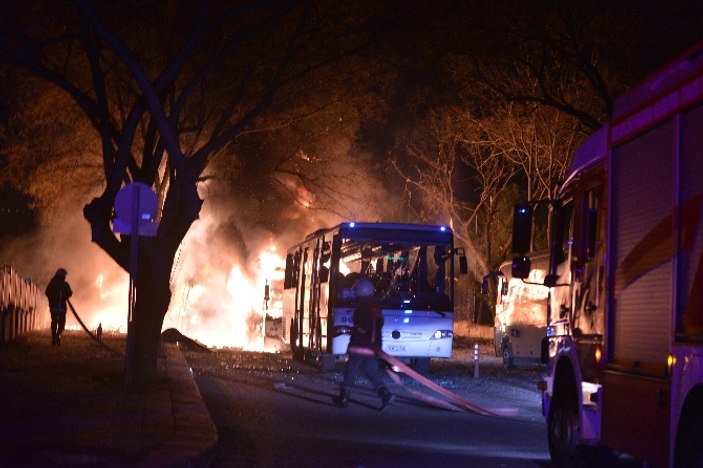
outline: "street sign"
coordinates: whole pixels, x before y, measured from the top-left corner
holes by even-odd
[[[138,221],[138,235],[143,236],[156,236],[157,233],[158,223],[154,221],[158,207],[158,200],[154,191],[147,184],[136,182],[127,185],[121,189],[116,196],[115,201],[115,211],[117,216],[113,221],[113,232],[123,234],[132,234],[133,210],[137,209]],[[134,206],[135,201],[138,205]]]
[[[131,238],[130,247],[130,257],[127,329],[127,353],[125,361],[125,379],[127,386],[132,385],[133,381],[132,361],[134,356],[133,331],[133,312],[136,305],[136,280],[138,271],[138,245],[140,236],[157,236],[158,223],[154,221],[158,207],[158,200],[154,191],[146,184],[137,182],[126,185],[117,194],[115,200],[115,211],[117,216],[113,221],[113,232],[123,234],[130,234],[136,231],[137,235]]]

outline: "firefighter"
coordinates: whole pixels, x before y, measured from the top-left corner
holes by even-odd
[[[381,410],[392,401],[393,395],[384,384],[378,354],[381,350],[381,331],[383,324],[380,302],[374,296],[374,285],[367,277],[361,277],[354,283],[353,290],[357,301],[354,313],[354,324],[348,348],[348,359],[345,370],[344,379],[341,385],[339,395],[333,399],[339,407],[344,408],[348,407],[351,390],[357,373],[360,369],[371,382],[381,399]]]
[[[50,281],[46,289],[45,293],[48,299],[51,317],[52,345],[60,346],[60,338],[65,326],[67,307],[67,301],[72,295],[72,291],[70,286],[66,281],[67,272],[64,268],[59,268],[54,276]]]

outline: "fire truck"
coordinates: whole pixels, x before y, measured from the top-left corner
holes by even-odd
[[[517,206],[514,215],[512,277],[528,278],[531,270],[529,248],[532,211],[540,204],[547,204],[552,211],[549,269],[543,284],[550,289],[547,311],[547,336],[541,348],[546,371],[539,385],[542,392],[542,410],[546,418],[550,455],[556,463],[572,462],[589,451],[588,446],[606,447],[610,453],[624,453],[655,466],[703,466],[703,41],[615,101],[611,121],[579,146],[557,200],[537,201]]]

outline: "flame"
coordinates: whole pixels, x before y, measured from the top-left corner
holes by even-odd
[[[91,319],[92,328],[97,328],[98,324],[102,326],[103,330],[110,330],[120,332],[126,332],[127,316],[127,310],[129,281],[127,276],[123,282],[116,282],[112,283],[105,278],[105,274],[102,272],[97,275],[95,285],[98,289],[98,296],[101,304],[95,309],[100,311],[93,315]]]
[[[233,264],[225,271],[218,271],[210,266],[204,272],[188,274],[188,280],[180,283],[175,288],[170,307],[164,323],[164,328],[175,327],[187,336],[211,347],[234,347],[259,351],[265,350],[265,320],[267,315],[271,318],[282,317],[282,287],[284,271],[284,261],[274,244],[270,244],[259,252],[253,272],[247,273],[245,266],[240,263]],[[270,300],[267,304],[264,300],[264,291],[267,281],[270,286]]]
[[[185,335],[209,347],[231,347],[261,351],[277,349],[281,344],[271,341],[271,346],[266,346],[270,340],[265,335],[265,321],[267,316],[271,319],[282,317],[282,295],[285,261],[272,238],[262,244],[260,238],[247,239],[246,259],[233,248],[227,253],[228,245],[213,240],[214,221],[206,212],[198,224],[193,226],[186,237],[174,261],[171,302],[163,323],[163,329],[175,328]],[[95,273],[84,271],[81,280],[69,281],[75,293],[71,300],[84,323],[93,333],[100,324],[104,332],[116,332],[125,333],[127,328],[129,275],[106,257],[95,264]],[[78,322],[72,317],[67,317],[67,329],[80,329]],[[264,300],[265,284],[269,284],[269,301]]]
[[[77,313],[87,328],[93,332],[100,326],[106,332],[126,333],[127,328],[128,283],[128,276],[115,265],[106,264],[101,272],[96,275],[91,285],[95,287],[96,294],[91,297],[90,291],[83,287],[74,288],[74,296],[70,299]],[[66,329],[73,330],[81,330],[81,325],[68,313]],[[118,278],[112,278],[114,273]]]
[[[344,263],[340,262],[339,267],[339,272],[345,276],[351,273],[351,269]]]

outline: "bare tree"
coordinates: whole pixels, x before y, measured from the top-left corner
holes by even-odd
[[[481,81],[495,93],[512,102],[533,103],[553,108],[576,119],[592,131],[598,129],[610,115],[613,99],[624,87],[628,79],[627,70],[621,70],[617,51],[632,49],[632,35],[624,33],[623,18],[631,17],[634,12],[627,6],[600,9],[594,8],[586,2],[524,4],[514,10],[500,3],[491,6],[489,14],[496,20],[487,25],[488,33],[497,40],[491,45],[492,54],[485,54],[473,61]],[[572,92],[575,86],[582,91],[576,94]]]
[[[140,239],[133,323],[133,352],[127,366],[132,369],[132,383],[145,386],[155,382],[160,329],[171,297],[169,282],[174,256],[189,227],[198,218],[202,203],[197,190],[198,181],[213,156],[221,153],[273,105],[280,90],[315,69],[356,48],[358,28],[344,24],[341,10],[332,15],[308,1],[257,1],[220,4],[206,1],[186,2],[92,2],[77,0],[63,4],[36,2],[3,4],[0,16],[0,54],[5,63],[21,67],[59,87],[71,99],[96,132],[104,182],[103,193],[84,207],[84,215],[91,227],[92,240],[123,268],[129,270],[130,235],[116,236],[112,230],[114,196],[126,182],[143,182],[157,190],[160,202],[160,217],[157,237]],[[53,15],[38,14],[49,6]]]
[[[504,154],[512,148],[501,147],[484,132],[480,121],[460,109],[452,108],[430,113],[425,126],[420,128],[405,140],[405,144],[391,160],[392,167],[404,179],[406,186],[406,197],[419,208],[419,216],[428,221],[450,223],[460,243],[465,246],[474,266],[475,275],[480,278],[493,269],[491,238],[495,237],[491,227],[496,216],[499,198],[509,184],[516,171],[516,167]],[[480,222],[483,228],[480,236],[475,227]]]
[[[574,150],[586,135],[578,121],[549,107],[534,104],[526,105],[517,105],[509,103],[501,107],[497,114],[480,122],[485,139],[502,148],[510,149],[503,153],[504,163],[513,166],[524,181],[526,200],[542,200],[555,199],[558,195],[558,189],[565,175]],[[549,231],[548,227],[543,234]]]
[[[531,197],[552,197],[564,175],[574,145],[580,134],[567,125],[574,120],[560,113],[539,106],[519,107],[508,104],[492,108],[491,112],[478,117],[461,108],[447,108],[431,112],[426,122],[416,131],[405,139],[405,144],[391,160],[392,167],[405,180],[407,200],[419,208],[418,215],[424,220],[451,223],[459,243],[465,246],[474,266],[474,276],[479,279],[500,266],[510,248],[510,213],[518,195],[514,189],[517,176],[525,180]]]

